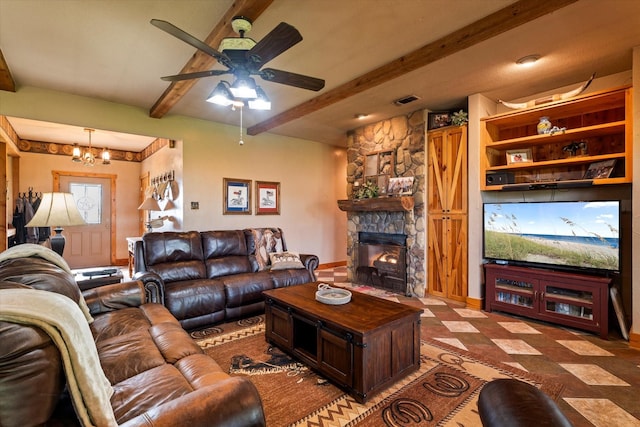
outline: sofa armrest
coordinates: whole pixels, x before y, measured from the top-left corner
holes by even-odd
[[[161,279],[152,273],[145,273],[137,276],[137,280],[106,285],[86,290],[82,292],[83,296],[92,315],[108,312],[128,307],[138,307],[146,303],[156,303],[163,304],[164,300],[163,283]]]
[[[247,378],[239,377],[230,377],[210,386],[204,387],[181,397],[165,403],[121,424],[121,427],[172,427],[179,426],[200,427],[223,426],[249,426],[261,427],[266,425],[264,414],[260,397],[255,387]]]
[[[134,273],[133,280],[143,281],[147,297],[146,302],[152,303],[156,303],[164,305],[164,282],[161,277],[157,274],[152,272],[138,272]]]
[[[315,270],[319,267],[319,259],[316,255],[306,254],[299,254],[301,261],[305,267],[311,274],[314,281],[316,280]]]
[[[83,296],[92,315],[108,312],[128,307],[138,307],[145,303],[146,295],[143,282],[139,281],[130,281],[107,285],[86,290],[82,292]]]

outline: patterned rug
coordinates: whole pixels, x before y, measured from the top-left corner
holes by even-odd
[[[421,364],[419,370],[372,397],[362,405],[340,389],[265,341],[263,317],[258,316],[239,324],[237,330],[213,328],[192,334],[200,346],[230,374],[248,376],[256,386],[261,396],[268,425],[273,426],[445,426],[468,427],[481,425],[477,410],[477,397],[483,385],[492,379],[510,377],[531,383],[539,387],[555,400],[562,390],[562,385],[549,383],[534,375],[434,341],[423,339],[421,343]]]

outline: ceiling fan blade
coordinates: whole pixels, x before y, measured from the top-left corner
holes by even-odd
[[[308,76],[285,71],[269,68],[260,71],[259,74],[264,80],[315,91],[321,90],[325,84],[324,80]]]
[[[161,80],[168,81],[179,81],[192,79],[220,75],[232,73],[228,70],[209,70],[207,71],[195,72],[161,77]]]
[[[152,19],[151,24],[175,37],[213,57],[225,66],[230,67],[231,65],[231,61],[229,57],[196,38],[170,23],[164,20]]]
[[[295,27],[283,22],[282,22],[269,33],[250,50],[247,52],[246,56],[251,64],[253,69],[257,70],[269,61],[290,48],[302,40],[302,36]]]

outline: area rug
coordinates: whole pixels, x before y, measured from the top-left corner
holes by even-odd
[[[226,371],[233,375],[247,376],[256,386],[261,396],[268,426],[275,426],[445,426],[468,427],[481,425],[477,409],[477,398],[483,384],[497,378],[515,378],[536,385],[555,400],[563,388],[534,375],[433,340],[423,339],[421,343],[421,364],[419,370],[372,397],[365,404],[360,404],[342,390],[265,341],[263,317],[259,316],[249,320],[250,325],[241,325],[235,330],[209,329],[193,335],[201,347]]]

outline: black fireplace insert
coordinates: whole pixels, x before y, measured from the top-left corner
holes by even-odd
[[[400,293],[406,293],[407,282],[406,249],[406,235],[402,234],[367,232],[358,232],[358,257],[354,279],[357,284],[373,286]]]

